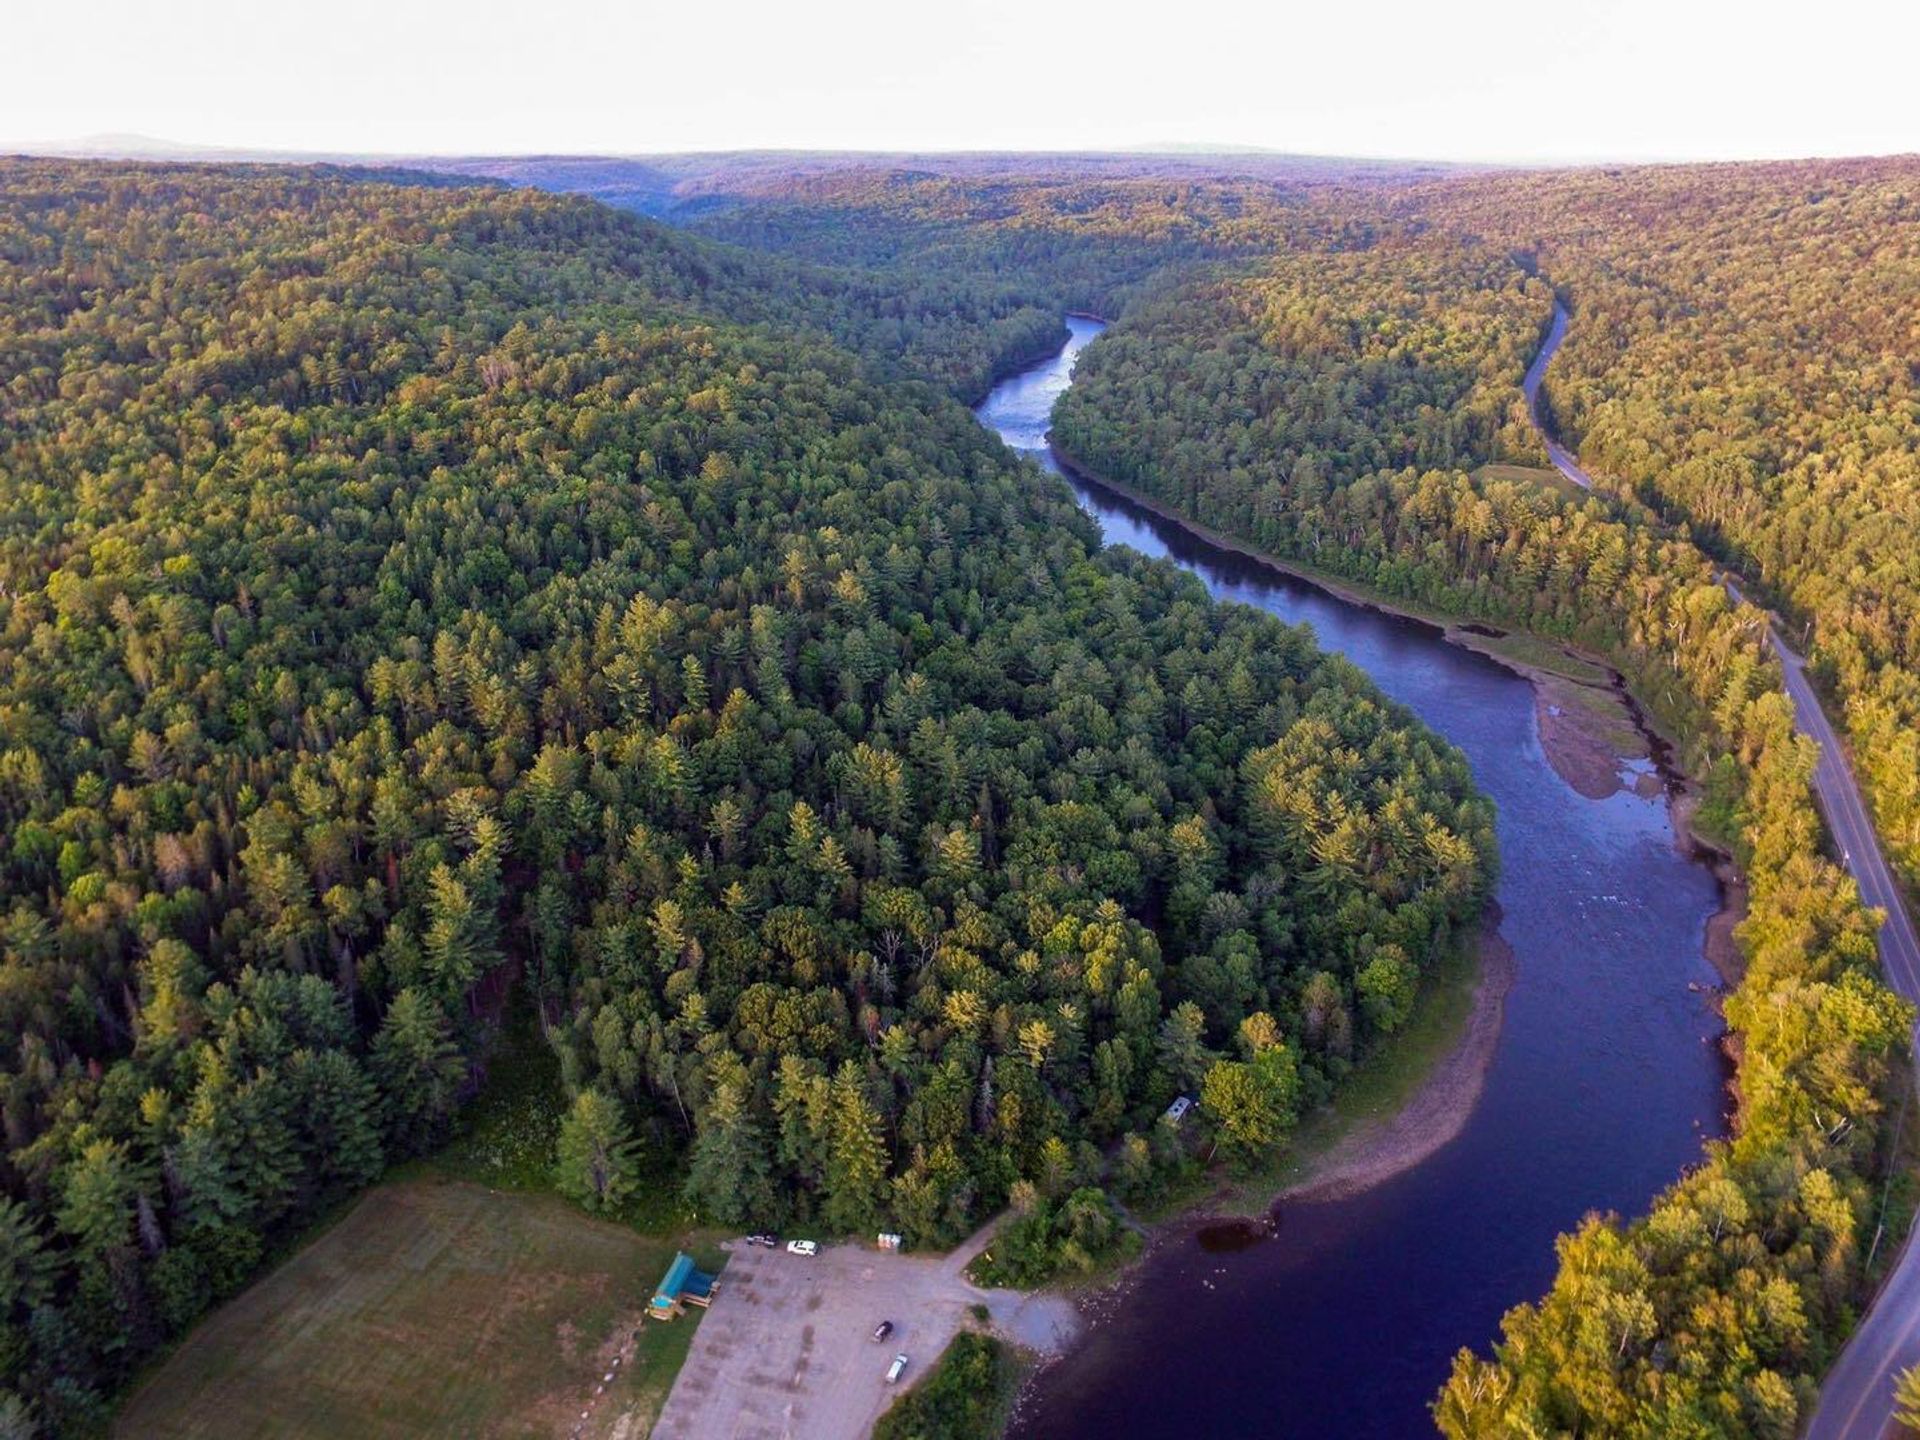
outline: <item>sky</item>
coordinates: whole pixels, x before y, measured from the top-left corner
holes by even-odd
[[[1217,145],[1330,155],[1511,161],[1751,158],[1920,151],[1914,58],[1920,51],[1920,0],[1571,0],[1095,0],[688,0],[590,4],[564,0],[8,0],[0,41],[0,149],[134,133],[192,145],[377,154],[637,153],[742,148],[899,150],[1156,148]]]

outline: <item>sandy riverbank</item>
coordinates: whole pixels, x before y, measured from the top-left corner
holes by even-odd
[[[1697,856],[1712,870],[1722,889],[1722,906],[1708,921],[1704,952],[1727,990],[1737,986],[1744,972],[1744,960],[1735,938],[1735,930],[1746,917],[1748,908],[1748,882],[1730,854],[1700,838],[1692,825],[1701,800],[1697,792],[1690,789],[1675,797],[1672,804],[1676,834],[1685,842],[1694,845]]]
[[[1477,948],[1478,977],[1471,1009],[1456,1044],[1427,1074],[1411,1097],[1396,1108],[1358,1123],[1314,1161],[1308,1176],[1281,1191],[1278,1200],[1332,1201],[1360,1193],[1426,1160],[1456,1137],[1465,1126],[1480,1098],[1501,1030],[1505,1001],[1516,975],[1516,956],[1491,924],[1480,935]]]

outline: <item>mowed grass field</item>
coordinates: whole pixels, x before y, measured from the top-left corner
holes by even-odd
[[[638,1440],[647,1433],[691,1341],[695,1316],[669,1324],[645,1321],[642,1312],[676,1245],[591,1217],[552,1195],[499,1192],[466,1181],[429,1177],[379,1185],[313,1242],[201,1324],[125,1405],[115,1432],[128,1439],[269,1437],[312,1440],[405,1436],[500,1437],[574,1435]],[[617,1356],[615,1380],[595,1395]]]

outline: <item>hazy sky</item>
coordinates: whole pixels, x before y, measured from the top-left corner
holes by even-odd
[[[1116,0],[1066,4],[1035,0],[637,0],[624,4],[543,0],[7,0],[0,30],[0,144],[63,140],[105,132],[133,132],[196,144],[394,153],[617,152],[754,147],[859,148],[1112,148],[1203,142],[1335,154],[1511,159],[1740,157],[1920,151],[1920,0],[1810,0],[1804,5],[1677,0]]]

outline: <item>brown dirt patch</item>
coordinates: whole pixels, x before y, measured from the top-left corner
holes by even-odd
[[[1605,799],[1623,788],[1623,762],[1647,758],[1649,748],[1634,730],[1630,714],[1610,691],[1537,671],[1531,675],[1542,748],[1552,768],[1574,791],[1591,800]],[[1641,778],[1651,781],[1657,792],[1660,777],[1649,773]]]
[[[1689,789],[1674,798],[1670,809],[1677,842],[1710,867],[1722,889],[1722,908],[1709,920],[1703,952],[1729,990],[1738,984],[1744,972],[1744,959],[1734,934],[1747,915],[1749,894],[1745,878],[1729,854],[1699,836],[1693,822],[1699,807],[1699,797]]]

